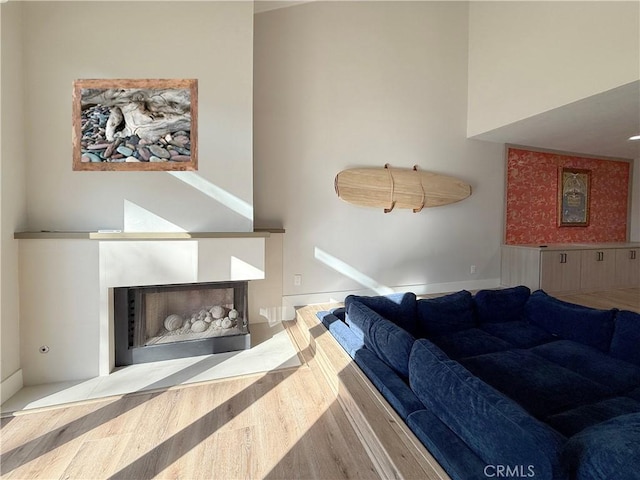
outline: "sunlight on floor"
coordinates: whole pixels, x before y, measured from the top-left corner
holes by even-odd
[[[282,368],[300,366],[300,361],[288,335],[280,323],[272,325],[265,323],[250,324],[253,348],[246,350],[142,364],[115,369],[110,375],[92,378],[84,381],[57,383],[26,387],[5,402],[0,409],[2,414],[21,410],[39,408],[136,392],[167,388],[177,385],[207,381],[274,370]]]

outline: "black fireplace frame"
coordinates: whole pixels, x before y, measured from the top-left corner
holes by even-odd
[[[144,286],[117,287],[113,289],[115,360],[115,367],[172,359],[249,349],[251,344],[247,313],[248,281],[231,281],[229,282],[213,282]],[[212,289],[210,288],[234,289],[234,308],[239,312],[238,321],[246,326],[246,333],[152,345],[134,346],[133,320],[138,313],[137,309],[141,308],[141,299],[144,294],[157,292],[202,289]]]

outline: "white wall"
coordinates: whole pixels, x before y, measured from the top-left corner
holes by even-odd
[[[87,240],[48,240],[21,240],[20,254],[21,325],[23,330],[21,341],[22,353],[21,357],[24,382],[25,386],[90,378],[98,375],[99,355],[101,348],[100,335],[100,299],[99,242]],[[46,354],[40,353],[40,346],[46,346],[49,350]]]
[[[142,230],[154,225],[172,225],[186,231],[249,231],[253,230],[252,121],[252,68],[253,6],[251,1],[227,2],[26,2],[24,6],[24,44],[28,169],[28,197],[29,229],[90,230],[140,225]],[[71,115],[72,81],[84,78],[197,78],[199,90],[199,172],[175,175],[164,172],[72,172]]]
[[[1,112],[0,147],[0,216],[1,220],[0,245],[1,252],[0,273],[0,308],[2,401],[21,387],[20,338],[18,272],[18,242],[12,238],[14,231],[23,227],[26,222],[26,203],[25,164],[26,160],[23,131],[24,121],[22,100],[23,96],[23,77],[21,44],[22,36],[22,16],[23,4],[16,2],[0,6],[1,60],[2,64],[0,86]]]
[[[283,225],[286,230],[283,248],[283,294],[294,304],[326,300],[343,292],[367,288],[373,283],[387,287],[448,290],[463,286],[498,285],[499,253],[502,232],[504,159],[501,145],[466,140],[467,50],[468,4],[459,2],[315,2],[256,15],[254,49],[254,158],[256,223]],[[381,210],[353,206],[337,199],[333,184],[335,175],[343,169],[361,166],[382,166],[388,162],[397,168],[417,165],[422,169],[458,177],[472,185],[473,195],[462,202],[419,212],[395,211],[385,215]],[[293,286],[293,274],[302,274],[302,285]],[[470,274],[470,265],[477,265],[477,274]]]
[[[41,285],[31,263],[19,271],[18,242],[12,238],[16,230],[91,230],[111,228],[244,232],[253,230],[253,158],[252,143],[253,49],[253,3],[249,1],[230,2],[13,2],[2,4],[2,127],[1,202],[2,215],[1,312],[3,401],[6,384],[20,388],[23,366],[25,384],[59,380],[68,363],[78,363],[78,357],[66,356],[67,343],[79,335],[92,334],[85,347],[96,354],[96,323],[76,328],[78,309],[72,318],[62,314],[45,322],[38,309],[24,306],[40,302],[36,293]],[[71,99],[73,80],[83,78],[198,78],[199,85],[199,171],[174,173],[156,172],[72,172]],[[96,278],[93,265],[78,266],[77,295],[86,293],[84,306],[99,297],[97,291],[81,279]],[[65,371],[68,379],[96,373],[96,359]],[[57,362],[48,370],[36,347],[51,342],[52,352],[45,360]],[[44,269],[49,273],[57,266],[54,254],[49,262],[46,255],[42,259]],[[72,328],[75,332],[62,342],[59,326]],[[74,304],[64,292],[59,292],[64,305]],[[18,277],[23,276],[22,292],[18,287]],[[49,299],[52,291],[40,292]]]
[[[469,78],[468,135],[473,136],[628,83],[640,79],[640,3],[636,2],[515,2],[469,2]]]

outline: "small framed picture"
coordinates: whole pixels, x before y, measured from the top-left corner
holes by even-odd
[[[589,212],[591,177],[591,170],[560,167],[558,175],[558,224],[560,227],[575,226],[589,226]]]
[[[138,171],[197,170],[197,80],[187,79],[127,79],[111,80],[92,79],[75,81],[73,87],[72,123],[73,133],[73,170],[85,171],[106,170]]]

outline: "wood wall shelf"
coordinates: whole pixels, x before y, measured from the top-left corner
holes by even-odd
[[[284,229],[257,229],[252,232],[115,232],[111,231],[107,232],[89,231],[27,231],[14,233],[14,238],[19,240],[62,239],[103,240],[178,240],[196,239],[217,238],[267,238],[273,233],[285,233]]]

